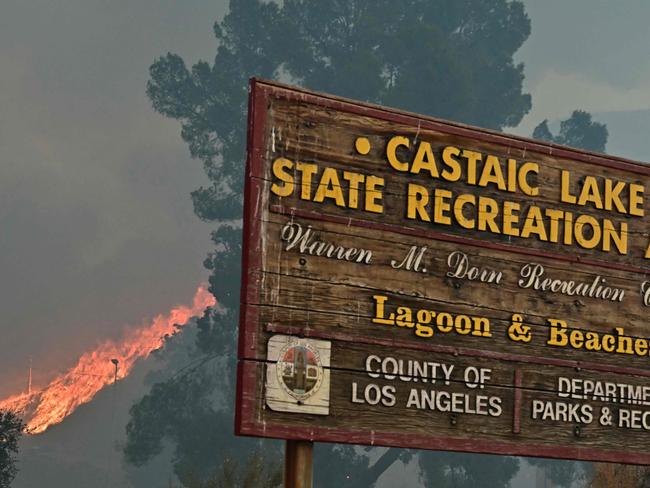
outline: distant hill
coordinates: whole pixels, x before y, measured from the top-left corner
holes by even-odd
[[[42,434],[25,436],[20,444],[19,465],[20,471],[11,488],[168,488],[170,480],[175,480],[170,454],[159,456],[146,466],[138,469],[123,464],[121,449],[125,441],[125,427],[129,417],[129,410],[132,404],[148,392],[150,384],[146,379],[149,372],[163,368],[168,361],[159,361],[155,354],[138,362],[129,375],[114,386],[109,386],[100,391],[90,403],[81,406],[61,423],[51,427]],[[194,331],[189,329],[183,330],[183,341],[193,342]],[[176,350],[175,360],[181,360],[180,355]],[[168,371],[173,372],[176,368],[169,366]]]

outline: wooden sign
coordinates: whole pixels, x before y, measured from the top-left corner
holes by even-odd
[[[640,164],[264,82],[251,81],[244,229],[244,256],[238,375],[237,433],[244,435],[403,447],[650,464],[650,241],[645,190],[650,184],[650,168]]]

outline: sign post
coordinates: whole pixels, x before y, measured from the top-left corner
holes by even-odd
[[[312,488],[313,473],[313,443],[309,441],[286,440],[285,461],[284,484],[284,488]]]
[[[650,464],[650,236],[644,190],[650,183],[650,167],[632,161],[585,152],[261,81],[251,81],[245,201],[242,302],[238,357],[237,434],[287,439],[287,484],[310,478],[310,444],[315,441],[628,463]]]

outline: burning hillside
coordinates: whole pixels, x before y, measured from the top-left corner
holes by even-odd
[[[214,305],[215,299],[203,285],[197,289],[191,306],[180,305],[173,308],[165,315],[161,314],[155,317],[148,325],[128,331],[120,341],[109,340],[82,355],[75,366],[55,378],[44,388],[38,391],[18,394],[0,401],[0,409],[10,409],[18,412],[27,421],[27,431],[32,434],[42,433],[51,426],[61,422],[81,405],[89,402],[100,390],[114,381],[116,368],[113,359],[118,361],[118,379],[127,376],[138,359],[143,358],[162,346],[166,336],[172,335],[192,317],[201,314],[205,308]]]

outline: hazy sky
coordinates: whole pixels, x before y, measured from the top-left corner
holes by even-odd
[[[135,324],[178,303],[189,301],[197,284],[207,277],[201,262],[210,247],[209,226],[194,218],[189,193],[204,181],[200,162],[192,161],[179,135],[178,124],[153,112],[144,92],[149,66],[156,57],[173,50],[191,59],[210,56],[215,45],[211,31],[214,20],[224,13],[224,2],[201,0],[166,1],[162,0],[118,1],[90,0],[0,0],[0,295],[0,395],[21,387],[26,381],[28,357],[33,356],[37,381],[70,364],[80,353],[102,339],[119,335],[125,325]]]
[[[148,67],[156,57],[172,50],[192,61],[211,58],[215,47],[211,24],[226,10],[226,1],[100,0],[0,0],[0,339],[0,396],[24,385],[29,356],[33,356],[37,381],[70,365],[80,353],[104,338],[117,336],[127,326],[190,299],[196,285],[207,276],[200,262],[210,247],[209,226],[198,221],[192,214],[189,192],[205,181],[199,162],[191,161],[179,134],[178,124],[154,113],[144,93]],[[564,118],[576,107],[596,112],[628,111],[650,108],[650,59],[646,53],[650,42],[650,2],[639,0],[531,0],[525,2],[533,23],[533,33],[517,57],[526,63],[526,86],[533,96],[533,111],[515,131],[527,135],[540,120]],[[611,147],[623,155],[645,155],[647,134],[625,113],[618,115],[618,133],[611,128]]]
[[[524,4],[532,22],[532,34],[517,55],[517,59],[525,62],[526,87],[533,96],[533,109],[517,132],[529,133],[541,119],[566,118],[575,107],[594,112],[630,111],[650,109],[650,57],[647,50],[650,45],[650,3],[646,0],[525,0]],[[647,136],[640,134],[639,144],[645,144]],[[612,143],[616,145],[617,134],[612,132]]]

